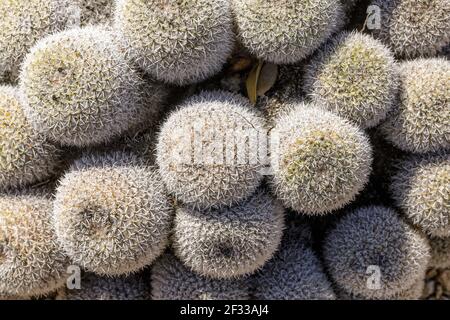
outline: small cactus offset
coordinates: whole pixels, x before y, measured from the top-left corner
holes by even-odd
[[[354,32],[352,33],[342,33],[321,48],[308,65],[306,73],[305,86],[315,102],[329,110],[347,119],[364,128],[374,127],[382,121],[393,106],[396,98],[398,81],[397,68],[394,58],[389,49],[370,36]]]
[[[126,274],[140,270],[155,260],[167,247],[173,215],[172,205],[165,193],[164,186],[155,169],[143,163],[134,154],[123,152],[113,152],[111,153],[86,155],[76,161],[61,180],[56,193],[53,220],[57,236],[67,254],[75,263],[96,274],[110,276]]]
[[[313,104],[300,103],[292,106],[291,111],[278,118],[272,133],[276,142],[271,145],[271,162],[273,173],[271,180],[272,189],[277,198],[281,200],[284,205],[298,212],[313,215],[322,215],[341,208],[353,200],[358,193],[362,190],[367,182],[371,171],[372,149],[368,139],[362,130],[343,119]]]
[[[430,257],[430,248],[426,237],[414,229],[401,219],[395,211],[389,208],[378,206],[371,206],[357,209],[349,213],[329,232],[323,244],[325,264],[331,276],[340,289],[349,294],[367,299],[388,299],[410,289],[419,279],[423,279]],[[368,286],[368,273],[373,273],[377,278]]]
[[[258,191],[255,195],[238,205],[221,210],[199,211],[186,208],[178,208],[175,219],[173,238],[174,251],[180,260],[197,273],[213,278],[222,279],[235,278],[253,273],[262,266],[270,259],[278,248],[282,236],[284,225],[283,209],[264,192]]]
[[[160,81],[180,85],[184,85],[201,81],[219,72],[233,49],[233,38],[230,0],[118,0],[114,20],[115,28],[124,39],[128,49],[130,58],[144,70]]]
[[[450,150],[450,103],[450,61],[443,58],[434,58],[430,59],[420,59],[403,62],[399,66],[400,80],[398,105],[389,113],[386,121],[381,125],[381,130],[389,141],[397,147],[405,151],[419,153],[435,152],[441,150]]]
[[[160,99],[147,93],[160,88],[148,88],[140,75],[129,66],[115,34],[105,27],[87,27],[73,29],[45,38],[32,48],[25,60],[20,78],[20,86],[24,96],[24,111],[30,123],[53,140],[65,145],[83,147],[106,142],[148,119],[148,114],[154,114],[153,109],[159,108]],[[147,96],[152,97],[152,101],[146,101]]]
[[[422,156],[411,156],[402,161],[398,165],[398,171],[392,176],[391,191],[392,195],[396,203],[413,223],[430,235],[440,237],[450,237],[450,155],[446,154],[429,154]]]
[[[260,59],[277,64],[286,64],[298,62],[308,56],[336,30],[342,18],[342,7],[339,0],[314,0],[310,1],[296,0],[232,0],[233,13],[237,29],[237,38],[249,51]]]

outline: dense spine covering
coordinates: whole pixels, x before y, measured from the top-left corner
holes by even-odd
[[[149,300],[150,296],[150,288],[143,274],[134,274],[126,276],[112,277],[103,277],[90,273],[88,273],[81,278],[80,283],[80,289],[71,289],[65,288],[58,290],[56,300]]]
[[[425,237],[402,220],[394,210],[385,207],[375,206],[370,206],[356,209],[343,218],[328,234],[323,244],[325,262],[331,277],[339,287],[350,295],[368,299],[387,299],[410,289],[419,279],[423,279],[430,257],[430,249],[428,241]]]
[[[297,0],[232,0],[232,4],[238,39],[250,52],[259,58],[272,63],[281,64],[295,63],[308,56],[336,30],[342,18],[342,6],[338,0],[313,0],[309,1]]]
[[[144,70],[160,81],[181,85],[202,81],[219,72],[233,50],[233,37],[231,12],[229,0],[177,0],[173,1],[161,0],[118,0],[115,15],[115,27],[126,42],[130,58]]]
[[[284,225],[283,209],[266,193],[258,191],[255,195],[238,205],[220,210],[198,211],[187,208],[178,208],[175,218],[175,223],[173,235],[173,242],[174,252],[181,261],[194,271],[202,275],[220,279],[234,278],[253,273],[267,262],[278,248],[282,236]]]
[[[399,67],[400,79],[398,105],[388,114],[387,121],[382,124],[381,130],[388,140],[397,147],[405,151],[417,153],[423,153],[441,150],[450,150],[450,108],[450,61],[443,58],[434,58],[430,59],[418,59],[401,63]]]
[[[94,27],[76,28],[49,36],[38,42],[26,57],[21,75],[20,86],[24,94],[24,110],[29,121],[34,127],[47,135],[53,140],[66,145],[84,147],[88,145],[104,143],[149,119],[160,106],[162,92],[159,86],[148,83],[128,65],[124,52],[117,40],[117,35],[106,27],[96,26]]]
[[[0,86],[0,190],[21,187],[37,182],[41,182],[56,173],[61,161],[60,160],[61,151],[56,147],[47,141],[43,135],[32,128],[27,121],[23,112],[19,89],[8,86]]]
[[[381,28],[373,30],[373,34],[391,48],[397,57],[406,58],[413,58],[433,56],[435,55],[450,43],[450,0],[374,0],[371,4],[380,7],[380,16]]]
[[[429,154],[422,156],[412,156],[398,163],[398,170],[392,178],[392,182],[390,187],[392,195],[396,203],[410,220],[430,235],[441,237],[450,237],[450,154]]]
[[[261,183],[263,172],[263,159],[259,156],[257,148],[257,141],[250,138],[265,138],[264,121],[252,108],[248,100],[241,95],[219,91],[201,93],[183,102],[180,108],[171,114],[162,126],[158,138],[156,151],[157,157],[156,161],[162,178],[168,190],[182,203],[191,207],[201,209],[216,208],[235,204],[251,195]],[[246,139],[250,139],[249,146]]]
[[[67,254],[73,261],[87,270],[100,275],[118,275],[138,271],[153,261],[161,254],[168,244],[173,214],[173,207],[166,195],[164,186],[155,169],[141,162],[139,158],[130,153],[120,152],[113,152],[108,154],[98,154],[86,155],[76,161],[62,179],[57,189],[54,210],[54,224],[58,238]]]
[[[20,69],[23,59],[31,47],[40,39],[55,32],[60,31],[77,23],[77,13],[78,7],[70,0],[1,0],[0,6],[0,82],[10,82],[15,83],[18,79]]]
[[[80,21],[81,26],[84,26],[102,24],[107,25],[112,23],[112,19],[115,2],[115,0],[75,0],[80,9],[79,15]]]
[[[151,276],[152,294],[152,299],[157,300],[249,300],[249,287],[247,279],[244,278],[231,280],[227,279],[215,279],[199,275],[192,271],[181,262],[171,253],[167,253],[163,255],[153,264]]]
[[[382,121],[393,106],[396,98],[398,83],[398,75],[394,58],[389,50],[380,42],[367,35],[356,32],[349,33],[344,32],[324,45],[307,65],[305,79],[305,87],[315,102],[343,117],[348,119],[364,128],[374,127]]]
[[[0,295],[23,297],[41,296],[50,293],[65,284],[66,278],[66,269],[69,263],[67,258],[58,242],[51,223],[52,207],[52,200],[47,193],[23,191],[19,192],[3,193],[0,197]]]
[[[300,103],[293,106],[291,111],[278,118],[275,127],[272,131],[271,160],[273,174],[271,182],[273,192],[284,205],[300,212],[312,215],[324,214],[340,208],[352,201],[363,188],[367,182],[371,171],[372,151],[369,141],[363,131],[349,122],[315,105]]]
[[[325,274],[321,263],[311,248],[307,245],[308,241],[308,227],[302,224],[290,224],[284,235],[280,248],[271,260],[268,261],[260,271],[255,274],[253,286],[255,287],[253,294],[256,299],[261,300],[332,300],[336,299],[330,282]]]

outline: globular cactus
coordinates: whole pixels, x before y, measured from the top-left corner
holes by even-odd
[[[44,136],[32,128],[27,121],[23,111],[23,106],[21,102],[19,89],[8,86],[0,86],[0,190],[20,187],[37,182],[43,181],[55,174],[58,170],[60,163],[61,150],[45,140]]]
[[[227,279],[216,279],[202,276],[192,271],[181,262],[171,253],[166,253],[159,258],[153,265],[151,275],[152,299],[157,300],[249,300],[249,287],[247,279],[244,278],[231,280]]]
[[[431,248],[431,255],[430,266],[434,268],[440,268],[444,269],[446,268],[450,268],[450,237],[443,238],[437,237],[430,237],[429,240]]]
[[[83,147],[94,144],[104,143],[149,119],[160,107],[161,87],[146,82],[138,73],[130,68],[114,33],[105,27],[96,27],[76,28],[50,36],[38,42],[26,57],[21,75],[20,86],[24,94],[24,109],[29,122],[37,129],[49,136],[49,138],[62,144]]]
[[[391,48],[398,57],[403,58],[413,58],[434,56],[446,46],[450,43],[450,0],[374,0],[371,4],[379,7],[381,16],[380,18],[381,28],[377,28],[373,30],[373,34]]]
[[[2,0],[0,4],[0,45],[0,82],[10,82],[15,83],[18,79],[21,64],[25,56],[29,50],[37,41],[45,36],[72,26],[78,22],[76,20],[78,7],[70,0],[31,0],[27,1],[17,0]]]
[[[307,245],[308,241],[308,226],[300,224],[290,224],[284,235],[280,248],[271,260],[268,261],[260,271],[255,274],[253,284],[255,288],[253,294],[257,300],[332,300],[336,298],[330,282],[325,274],[321,263],[311,248]]]
[[[355,32],[350,33],[344,32],[333,39],[323,46],[308,64],[305,79],[307,91],[312,96],[313,100],[327,109],[351,121],[364,128],[374,127],[384,120],[388,112],[393,106],[396,96],[398,84],[398,75],[394,58],[388,48],[370,36]]]
[[[69,265],[69,261],[58,242],[51,223],[52,209],[52,201],[47,192],[25,190],[27,191],[4,193],[0,197],[0,295],[22,297],[42,296],[52,292],[66,283],[66,269]]]
[[[430,235],[441,237],[450,237],[450,154],[429,154],[422,156],[412,156],[402,161],[398,165],[399,169],[392,178],[390,190],[396,203],[413,224],[417,225]]]
[[[126,276],[112,277],[104,277],[89,273],[80,278],[80,289],[72,289],[64,288],[57,291],[56,300],[150,300],[150,287],[147,283],[144,274],[135,274]]]
[[[400,84],[399,88],[400,94],[398,106],[389,113],[386,122],[382,124],[381,129],[387,140],[402,150],[417,153],[435,152],[442,149],[450,150],[450,124],[448,120],[450,116],[450,84],[449,80],[450,74],[450,61],[443,58],[433,58],[431,59],[417,59],[400,64]]]
[[[323,244],[325,262],[331,277],[340,289],[351,295],[366,299],[388,299],[410,289],[418,281],[423,278],[430,259],[430,248],[427,239],[401,219],[395,211],[386,207],[370,206],[356,209],[340,220],[327,236]]]
[[[54,224],[58,238],[67,254],[73,261],[87,270],[100,275],[118,275],[138,271],[156,259],[163,251],[167,245],[173,217],[173,207],[165,193],[165,189],[155,169],[142,163],[139,158],[130,153],[122,152],[113,152],[106,154],[96,154],[86,155],[76,161],[61,180],[57,190],[54,208]]]
[[[114,24],[116,29],[125,40],[131,59],[144,70],[160,81],[179,85],[183,85],[202,81],[219,72],[233,49],[233,40],[232,21],[229,0],[137,0],[119,0],[115,11]]]
[[[238,205],[220,210],[198,211],[187,208],[178,208],[176,213],[173,240],[174,252],[181,261],[195,272],[202,275],[220,279],[233,278],[253,273],[270,259],[280,244],[284,225],[283,210],[271,197],[263,192],[258,191],[255,195]]]
[[[364,132],[349,122],[315,105],[300,103],[293,106],[291,111],[278,118],[275,127],[272,131],[271,160],[273,175],[271,181],[273,192],[284,205],[297,211],[312,215],[324,214],[340,208],[352,201],[363,188],[367,182],[371,171],[372,151],[369,141]]]
[[[160,130],[156,151],[159,171],[169,191],[181,202],[185,205],[200,209],[205,209],[232,205],[250,196],[260,184],[263,176],[263,160],[258,151],[258,141],[267,137],[264,127],[264,120],[257,113],[253,111],[248,100],[239,95],[220,91],[212,91],[201,93],[185,101],[179,109],[170,115]]]
[[[232,0],[232,4],[238,39],[249,51],[260,59],[277,64],[286,64],[298,62],[308,56],[336,30],[342,18],[342,7],[339,0],[313,0],[309,1],[297,0]]]

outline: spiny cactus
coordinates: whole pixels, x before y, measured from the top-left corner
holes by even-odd
[[[93,25],[98,24],[112,24],[112,19],[113,13],[115,0],[75,0],[80,9],[80,22],[81,26]]]
[[[429,154],[422,156],[412,156],[400,162],[398,172],[392,177],[391,190],[392,195],[397,204],[411,221],[429,234],[440,237],[450,237],[450,154]]]
[[[157,162],[161,176],[169,191],[180,201],[184,204],[195,208],[202,209],[232,205],[248,197],[254,192],[261,182],[263,165],[261,159],[258,154],[257,143],[253,138],[263,139],[266,135],[263,127],[265,122],[257,113],[253,111],[247,99],[239,95],[220,91],[203,92],[185,101],[179,109],[171,115],[163,125],[159,134],[157,146]]]
[[[143,164],[137,157],[130,153],[114,152],[108,154],[98,154],[86,155],[76,161],[62,179],[57,189],[54,212],[54,222],[57,235],[69,257],[76,263],[88,270],[100,275],[118,275],[136,271],[151,263],[155,258],[161,254],[167,245],[173,216],[172,206],[165,194],[165,189],[157,173],[153,168]]]
[[[351,295],[367,299],[387,299],[411,288],[419,279],[423,279],[430,257],[428,239],[415,230],[400,218],[395,211],[386,207],[373,206],[356,209],[343,218],[328,234],[323,245],[324,257],[329,273],[337,285],[343,290]]]
[[[22,191],[0,194],[0,295],[15,296],[21,297],[42,296],[55,290],[64,284],[66,280],[66,268],[69,262],[58,242],[51,223],[52,201],[46,193]]]
[[[292,111],[278,118],[276,125],[272,132],[274,143],[271,144],[271,161],[273,172],[271,183],[273,191],[285,206],[297,211],[312,215],[323,214],[342,207],[354,199],[367,182],[371,169],[371,147],[368,139],[361,130],[340,117],[322,109],[318,106],[299,103],[293,107]]]
[[[260,271],[254,276],[254,297],[259,300],[326,300],[335,299],[335,295],[330,283],[325,274],[320,261],[316,256],[312,249],[305,243],[304,238],[307,227],[300,225],[291,224],[285,232],[280,248],[272,259],[268,261]]]
[[[365,128],[373,127],[379,124],[385,118],[387,113],[392,107],[397,94],[398,78],[394,58],[388,49],[380,42],[367,35],[356,32],[349,33],[344,32],[323,46],[310,62],[307,68],[305,79],[307,91],[311,94],[313,100],[327,109]]]
[[[128,47],[131,59],[143,69],[160,81],[181,85],[202,81],[220,71],[227,58],[231,53],[233,46],[232,20],[229,0],[122,0],[118,0],[115,15],[115,27],[124,39]]]
[[[433,152],[442,149],[450,149],[450,107],[450,61],[443,58],[434,58],[430,59],[420,59],[404,62],[399,66],[400,78],[400,95],[398,105],[388,116],[386,121],[381,127],[382,132],[392,144],[405,151],[420,153]]]
[[[380,39],[390,47],[398,57],[405,58],[412,58],[432,56],[436,55],[440,50],[450,43],[450,0],[373,0],[372,5],[379,6],[381,15],[380,20],[382,28],[373,30],[373,34]]]
[[[239,40],[252,54],[263,60],[278,64],[294,63],[303,59],[310,54],[336,30],[342,18],[342,10],[341,3],[337,0],[313,0],[309,1],[297,0],[232,0],[233,11]]]
[[[284,223],[282,208],[265,193],[258,191],[255,195],[238,205],[220,210],[198,211],[187,208],[178,208],[176,213],[173,240],[174,251],[180,260],[194,271],[202,275],[214,278],[231,278],[253,273],[272,257],[280,244]]]
[[[81,289],[71,289],[65,288],[58,290],[56,300],[148,300],[150,297],[150,287],[142,274],[135,274],[127,276],[113,277],[103,277],[90,273],[83,276],[80,282]]]
[[[59,31],[76,24],[76,15],[78,8],[71,0],[31,0],[27,1],[17,0],[1,0],[0,6],[0,82],[10,82],[15,83],[18,79],[21,64],[25,56],[31,47],[40,39],[49,34]]]
[[[430,266],[434,268],[450,268],[450,237],[443,238],[435,237],[430,237],[431,255]]]
[[[20,187],[47,179],[57,172],[60,162],[60,156],[61,152],[58,148],[47,142],[44,136],[33,129],[28,123],[22,109],[22,105],[18,88],[7,86],[0,86],[0,190]]]
[[[28,119],[36,128],[49,136],[53,140],[63,144],[83,147],[88,145],[103,143],[145,121],[160,107],[160,87],[146,83],[126,62],[123,51],[117,43],[115,34],[106,28],[97,27],[76,28],[50,36],[38,42],[26,57],[21,75],[20,84],[25,100],[24,109]]]
[[[249,289],[247,281],[245,278],[229,280],[225,279],[214,279],[199,275],[189,269],[172,254],[168,253],[163,255],[153,264],[151,276],[152,292],[152,299],[157,300],[249,300]]]

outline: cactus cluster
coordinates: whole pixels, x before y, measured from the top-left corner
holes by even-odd
[[[0,0],[0,300],[32,299],[93,300],[409,300],[450,297],[450,187],[450,0]]]

